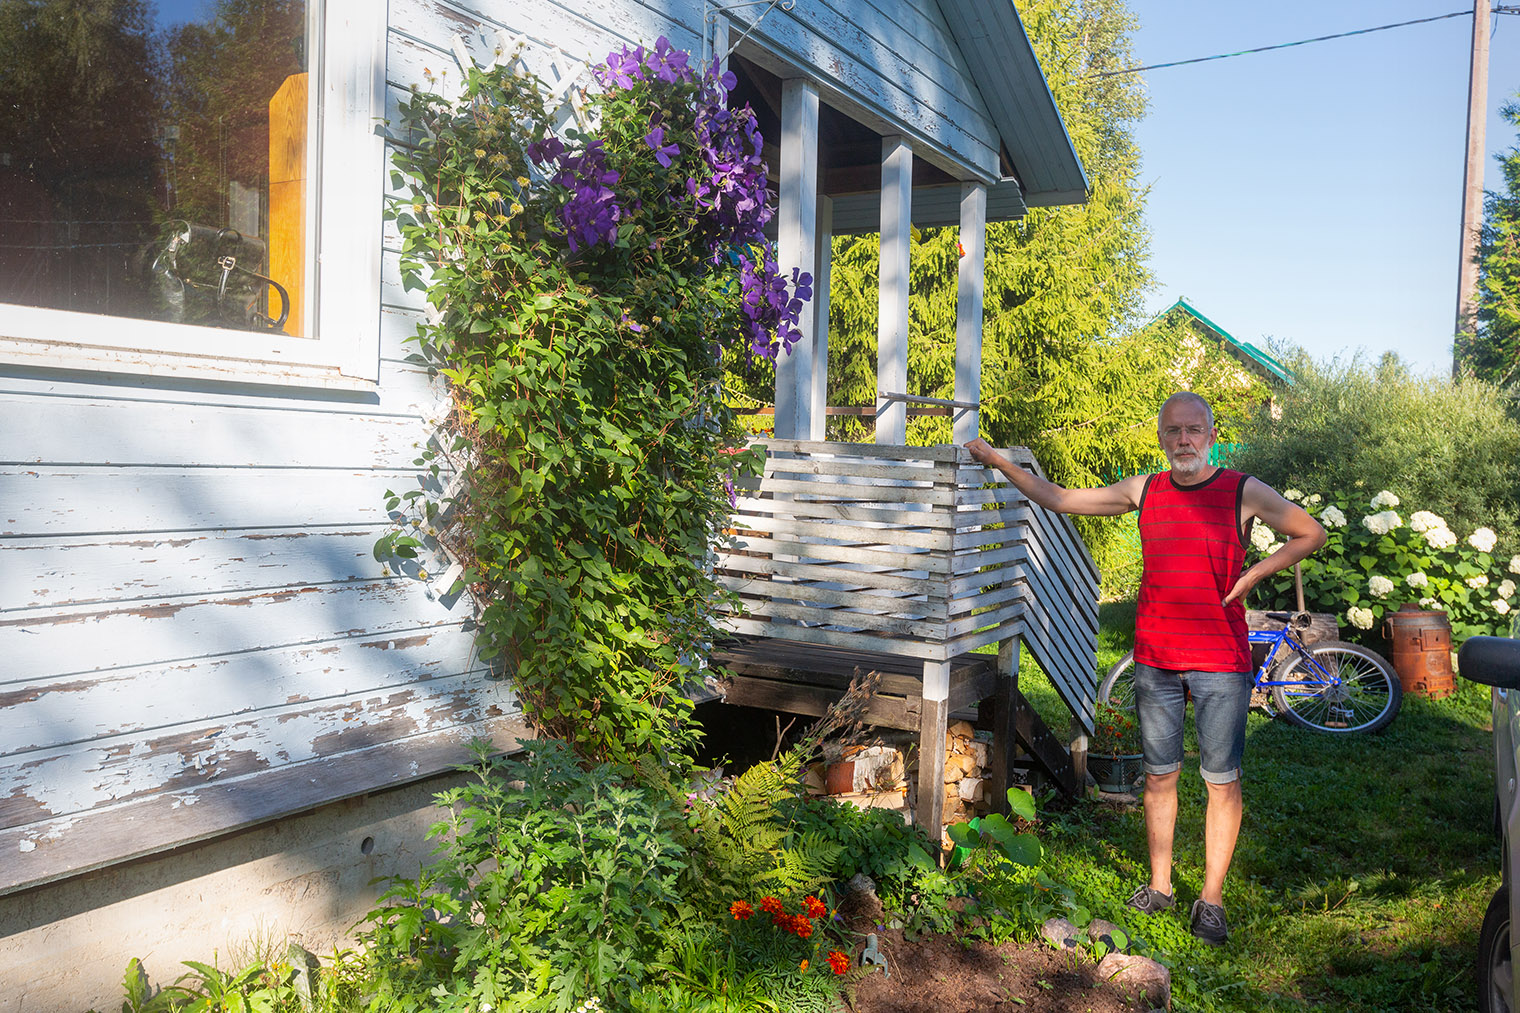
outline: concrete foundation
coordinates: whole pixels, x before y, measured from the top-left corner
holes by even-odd
[[[0,1013],[73,1013],[120,1008],[123,996],[120,982],[128,960],[139,957],[154,987],[170,983],[187,970],[180,961],[197,960],[237,970],[265,954],[282,954],[292,939],[323,958],[352,939],[352,930],[384,887],[370,880],[391,875],[415,876],[432,849],[424,833],[438,818],[432,795],[459,782],[462,775],[452,773],[385,792],[363,796],[151,858],[104,869],[0,898]]]

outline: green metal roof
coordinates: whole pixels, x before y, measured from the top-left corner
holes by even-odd
[[[1159,321],[1175,310],[1181,309],[1201,325],[1219,337],[1231,351],[1248,364],[1289,386],[1294,382],[1291,372],[1272,356],[1247,342],[1240,341],[1205,316],[1184,299],[1180,297],[1173,305],[1155,317],[1152,322]]]

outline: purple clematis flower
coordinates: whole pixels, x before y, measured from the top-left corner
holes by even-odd
[[[662,167],[670,168],[673,156],[679,155],[679,147],[674,143],[664,144],[664,128],[656,125],[644,138],[645,143],[654,151],[656,159]]]

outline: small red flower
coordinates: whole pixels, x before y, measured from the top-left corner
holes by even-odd
[[[732,916],[738,920],[748,920],[753,914],[753,907],[746,901],[741,900],[731,904],[729,909]]]
[[[800,972],[805,973],[808,969],[810,965],[810,960],[804,959],[800,962],[799,969]]]
[[[795,933],[800,939],[806,939],[813,935],[814,927],[811,921],[805,917],[801,916],[793,916],[792,920],[791,931]]]
[[[827,908],[825,904],[814,896],[808,895],[802,902],[803,910],[808,917],[814,919],[823,917],[827,912]]]
[[[760,911],[774,915],[781,914],[784,909],[782,902],[778,898],[768,895],[762,897],[760,903]]]
[[[841,976],[844,975],[849,971],[851,963],[850,959],[845,953],[838,951],[831,951],[828,956],[827,961],[834,973]]]
[[[792,931],[791,927],[792,921],[792,916],[784,913],[772,913],[772,921],[773,925],[783,930],[788,932]]]

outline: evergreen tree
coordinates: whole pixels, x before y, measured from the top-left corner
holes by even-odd
[[[1477,335],[1460,335],[1455,349],[1459,369],[1478,378],[1503,385],[1520,381],[1520,147],[1513,147],[1499,159],[1504,180],[1503,193],[1487,192],[1485,196],[1485,215],[1479,253],[1480,282]],[[1508,123],[1520,128],[1520,101],[1513,101],[1501,110]]]

